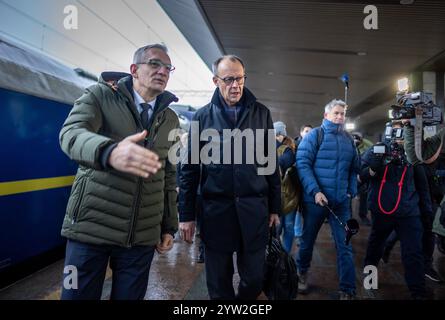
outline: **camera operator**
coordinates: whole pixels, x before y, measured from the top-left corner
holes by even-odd
[[[435,135],[424,139],[423,136],[423,129],[422,132],[422,156],[425,164],[430,164],[434,162],[439,157],[442,147],[445,134],[445,128],[441,128]],[[422,161],[417,158],[415,151],[415,146],[414,127],[411,125],[410,120],[406,119],[401,121],[405,125],[404,132],[405,148],[408,162],[414,165],[422,163]]]
[[[391,232],[395,230],[401,242],[402,260],[405,272],[405,279],[413,299],[422,299],[426,298],[424,271],[424,264],[422,250],[422,237],[423,229],[420,214],[421,210],[431,212],[431,200],[425,186],[427,182],[425,173],[422,167],[409,164],[406,160],[403,145],[403,137],[401,133],[402,128],[400,123],[394,123],[390,135],[391,139],[378,144],[371,148],[363,155],[362,162],[361,180],[369,182],[368,204],[372,218],[372,225],[364,264],[377,266],[382,254],[385,242]]]
[[[433,188],[438,187],[428,183],[434,181],[435,172],[426,167],[426,165],[431,165],[438,160],[442,148],[445,132],[445,128],[443,128],[436,134],[423,140],[423,129],[422,132],[422,155],[425,164],[422,164],[420,159],[418,159],[415,153],[415,142],[414,129],[409,120],[405,120],[401,121],[405,124],[404,130],[405,146],[408,161],[415,166],[422,166],[427,174],[427,183],[425,187],[429,187],[431,197],[433,193]],[[433,268],[433,257],[435,241],[432,229],[436,210],[440,203],[433,203],[433,210],[430,212],[421,212],[422,223],[424,231],[422,239],[424,256],[425,270],[425,276],[435,282],[442,283],[443,280],[439,273]],[[438,214],[445,214],[439,209]]]

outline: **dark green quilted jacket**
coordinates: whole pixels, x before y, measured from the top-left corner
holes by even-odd
[[[161,232],[175,234],[178,226],[176,196],[175,166],[168,161],[168,150],[175,141],[168,141],[168,135],[171,130],[179,127],[177,115],[167,106],[173,101],[177,100],[174,95],[166,91],[157,98],[155,109],[149,126],[147,139],[143,144],[160,156],[162,167],[156,174],[144,179],[103,166],[101,159],[102,154],[107,148],[127,137],[143,130],[142,123],[133,99],[132,80],[130,75],[119,80],[116,91],[102,79],[96,84],[86,89],[85,93],[76,101],[60,132],[60,144],[63,151],[80,165],[76,175],[63,224],[61,234],[67,238],[96,245],[116,245],[126,247],[138,245],[153,245],[160,241]]]

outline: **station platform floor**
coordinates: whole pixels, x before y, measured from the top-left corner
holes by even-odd
[[[205,300],[209,299],[206,288],[204,264],[197,263],[196,259],[198,255],[198,240],[190,245],[176,238],[172,251],[162,255],[155,254],[150,272],[149,283],[145,299],[150,300]],[[362,225],[360,231],[352,240],[355,256],[357,295],[357,299],[388,300],[401,300],[410,299],[410,295],[405,284],[400,254],[400,247],[397,243],[390,257],[388,264],[380,263],[378,271],[379,285],[377,290],[365,290],[363,286],[363,271],[362,266],[370,227]],[[336,256],[329,225],[325,223],[320,231],[314,250],[312,264],[309,275],[310,292],[305,295],[298,294],[297,300],[338,300],[338,281],[336,271]],[[62,283],[63,259],[7,287],[0,290],[0,300],[58,300],[60,296],[60,288]],[[433,300],[445,300],[445,284],[437,284],[426,278],[427,288]],[[441,275],[445,275],[445,256],[436,249],[434,255],[434,265]],[[103,291],[102,299],[108,299],[111,289],[111,271],[108,269]],[[296,255],[298,248],[295,243],[291,254]],[[268,299],[262,294],[257,299],[262,300]],[[234,280],[235,286],[239,279],[235,273]]]

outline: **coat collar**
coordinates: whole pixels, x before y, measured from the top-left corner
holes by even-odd
[[[132,113],[135,120],[137,122],[141,125],[140,116],[136,105],[134,100],[133,93],[133,79],[131,75],[127,73],[115,72],[103,72],[99,80],[100,83],[104,83],[112,87],[113,90],[117,92],[123,96],[127,99],[127,105],[129,109]],[[178,98],[173,94],[168,91],[164,91],[159,95],[157,96],[156,103],[154,107],[154,112],[150,120],[150,125],[155,116],[167,108],[173,102],[177,102]]]
[[[344,124],[336,124],[326,119],[323,119],[322,126],[324,131],[325,130],[327,132],[337,133],[344,130]]]
[[[256,98],[253,94],[248,88],[244,87],[243,92],[243,94],[239,102],[242,106],[249,108],[251,105],[255,103],[257,99]],[[216,88],[212,97],[211,102],[213,104],[221,108],[223,108],[223,106],[219,98],[220,92],[219,88]]]
[[[155,108],[155,113],[159,112],[168,107],[170,103],[179,101],[175,95],[168,91],[164,91],[164,92],[157,96]],[[131,75],[121,78],[118,82],[118,90],[131,101],[134,106],[133,89],[133,81]]]

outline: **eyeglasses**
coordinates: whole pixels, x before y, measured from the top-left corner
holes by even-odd
[[[221,80],[227,85],[229,86],[233,84],[234,80],[235,81],[240,85],[244,84],[245,80],[246,80],[247,76],[237,77],[228,77],[222,78],[218,76],[214,76],[217,78]]]
[[[173,65],[164,63],[160,60],[156,59],[150,59],[146,62],[140,62],[136,64],[146,64],[152,68],[156,70],[161,69],[159,68],[165,67],[170,73],[174,71],[175,69],[175,67]]]

